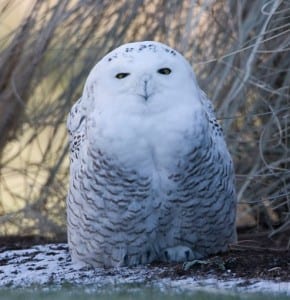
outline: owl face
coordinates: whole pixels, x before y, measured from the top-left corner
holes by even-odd
[[[165,110],[174,109],[180,105],[187,105],[194,100],[194,96],[196,92],[196,84],[194,74],[188,62],[176,51],[165,45],[155,42],[139,42],[124,45],[107,54],[95,67],[92,71],[88,79],[87,85],[91,89],[99,108],[106,109],[111,109],[114,107],[121,113],[122,111],[135,113],[139,112],[143,113],[148,112],[153,113],[161,112]]]

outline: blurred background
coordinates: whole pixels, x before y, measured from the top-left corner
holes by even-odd
[[[68,144],[65,124],[68,111],[75,101],[80,97],[85,80],[91,68],[107,52],[124,43],[133,41],[152,40],[163,42],[180,51],[191,63],[196,73],[200,85],[212,100],[216,109],[217,116],[222,125],[229,148],[235,163],[238,199],[239,203],[237,224],[240,231],[265,234],[272,239],[283,238],[290,248],[290,73],[290,2],[286,0],[257,0],[253,1],[211,0],[127,0],[114,1],[106,0],[0,0],[0,236],[23,235],[38,235],[60,240],[66,240],[65,202],[68,185]]]

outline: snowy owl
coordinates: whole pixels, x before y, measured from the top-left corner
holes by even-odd
[[[215,117],[212,104],[198,86],[191,66],[181,54],[167,46],[157,42],[145,41],[126,44],[112,51],[97,63],[88,76],[82,96],[73,106],[67,120],[70,143],[70,179],[67,206],[68,240],[72,261],[79,264],[97,267],[108,267],[129,266],[149,263],[155,260],[171,262],[180,262],[203,258],[211,254],[226,251],[228,245],[236,240],[235,220],[236,212],[236,197],[235,193],[233,164],[223,137],[222,131]]]

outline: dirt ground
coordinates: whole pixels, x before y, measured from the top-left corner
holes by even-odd
[[[274,238],[270,238],[264,233],[257,233],[246,231],[248,232],[239,232],[239,241],[236,245],[232,245],[227,253],[222,254],[210,257],[205,261],[197,262],[186,269],[183,264],[172,264],[168,269],[168,264],[165,264],[156,262],[151,265],[152,268],[166,266],[164,273],[160,276],[174,278],[182,277],[216,275],[222,279],[237,277],[245,279],[254,279],[252,278],[267,279],[277,281],[290,281],[290,249],[286,247],[290,239],[290,232],[286,232]],[[0,252],[7,250],[25,249],[37,244],[42,244],[54,242],[64,242],[62,241],[54,241],[41,237],[4,237],[0,238]]]

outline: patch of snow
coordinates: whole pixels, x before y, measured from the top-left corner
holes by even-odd
[[[227,280],[222,280],[215,277],[199,279],[196,279],[191,277],[180,280],[164,280],[161,284],[167,287],[184,291],[192,291],[203,290],[209,292],[217,293],[217,291],[226,292],[224,291],[233,292],[262,293],[279,294],[283,294],[290,295],[290,282],[277,282],[265,280],[255,279],[247,280],[240,278],[234,278]]]
[[[94,269],[82,268],[75,266],[71,263],[67,244],[50,244],[48,245],[42,245],[23,250],[11,250],[0,253],[0,288],[9,287],[20,287],[41,286],[42,288],[46,286],[61,286],[65,284],[88,286],[103,287],[107,285],[111,285],[115,286],[123,284],[139,283],[150,284],[156,286],[162,290],[175,289],[182,291],[194,290],[219,291],[237,292],[241,291],[246,292],[253,292],[282,293],[290,296],[290,282],[278,282],[261,280],[257,279],[249,280],[234,277],[229,274],[229,279],[227,280],[211,276],[202,278],[200,277],[185,276],[175,279],[163,276],[169,268],[165,267],[156,267],[140,266],[132,268],[98,269]]]

